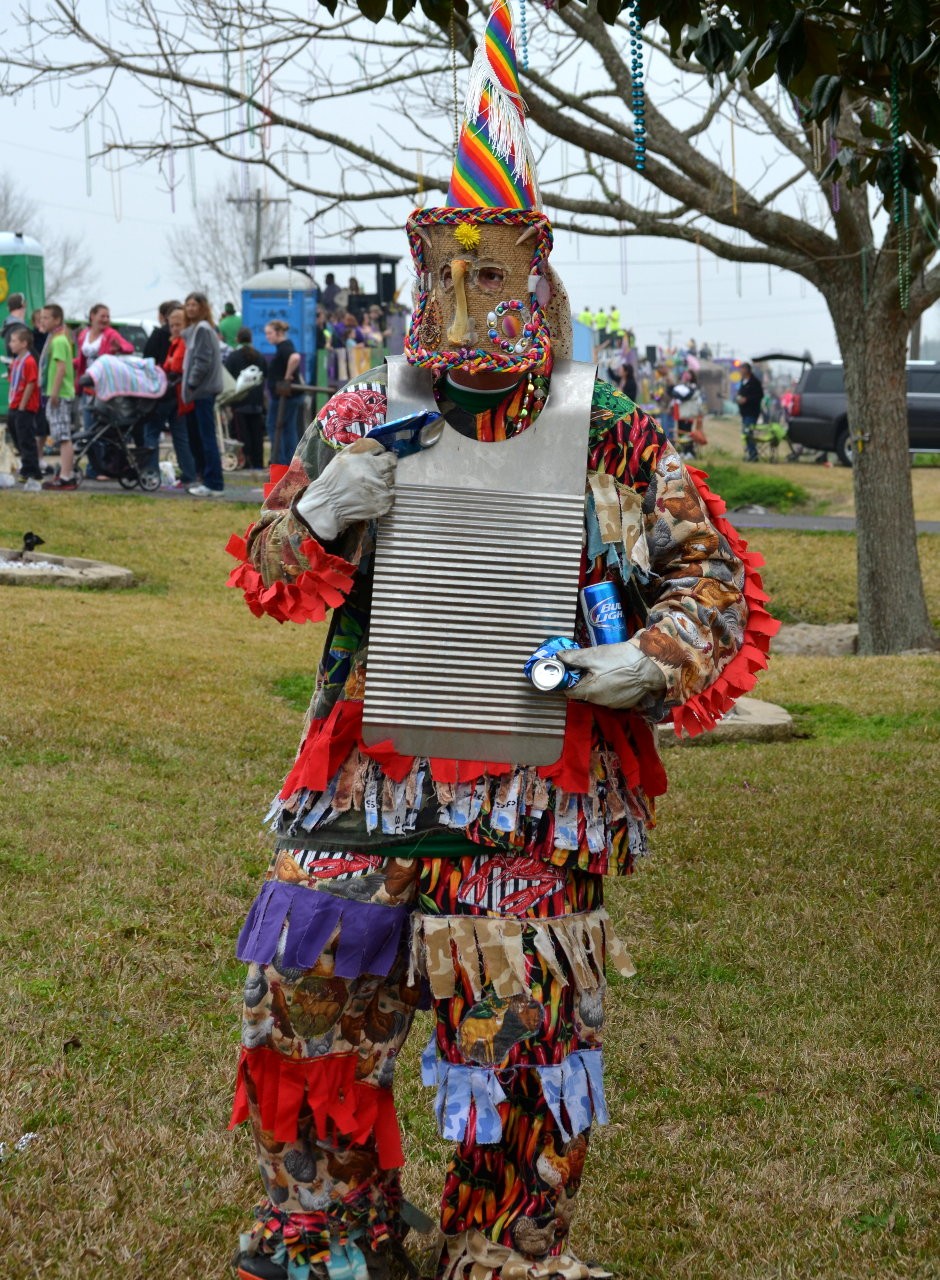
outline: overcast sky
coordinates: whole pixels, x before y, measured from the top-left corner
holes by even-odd
[[[179,161],[180,188],[172,202],[154,165],[109,172],[101,161],[86,162],[84,131],[75,125],[83,99],[64,85],[55,100],[47,87],[27,92],[5,117],[3,167],[24,178],[48,225],[67,228],[83,237],[94,259],[96,282],[86,302],[105,301],[116,317],[150,317],[161,299],[185,292],[193,283],[180,278],[167,253],[167,233],[192,221],[192,191],[207,193],[231,171],[226,161],[206,153],[193,164]],[[708,340],[713,349],[747,358],[768,349],[811,352],[815,360],[839,357],[832,326],[820,295],[799,278],[772,267],[726,264],[703,251],[697,269],[695,248],[663,239],[576,236],[558,231],[552,261],[565,281],[574,309],[619,306],[624,320],[635,329],[639,345]],[[361,233],[353,243],[356,249],[406,253],[404,233]],[[291,202],[291,245],[300,253],[310,246],[305,220],[310,208],[302,196]],[[108,104],[120,115],[141,112],[133,85],[124,81],[112,93]],[[738,142],[741,170],[757,158],[761,143],[742,132]],[[318,241],[321,251],[342,252],[349,240]],[[320,179],[331,159],[317,156]],[[398,279],[408,276],[408,263],[403,260]],[[324,57],[329,57],[329,46],[320,45]]]

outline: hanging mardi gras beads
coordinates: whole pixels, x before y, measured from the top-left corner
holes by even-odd
[[[903,156],[903,145],[901,137],[899,74],[896,60],[892,67],[891,80],[891,108],[890,115],[891,137],[892,188],[893,194],[892,221],[898,229],[898,270],[899,296],[902,309],[906,311],[909,305],[911,272],[910,257],[910,228],[908,194],[906,188],[902,187],[901,172]]]
[[[632,0],[630,8],[628,25],[630,37],[631,55],[632,111],[634,119],[634,136],[635,168],[642,173],[645,169],[646,153],[645,98],[643,83],[643,69],[642,30],[639,13],[639,0]]]

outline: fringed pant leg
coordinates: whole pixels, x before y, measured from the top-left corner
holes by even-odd
[[[576,1278],[589,1270],[563,1253],[582,1175],[592,1121],[606,1122],[601,1055],[605,953],[610,943],[624,972],[630,961],[614,939],[602,906],[602,877],[503,857],[480,856],[455,862],[428,861],[422,871],[414,948],[424,960],[436,1007],[436,1034],[424,1055],[424,1082],[437,1085],[437,1113],[441,1134],[458,1142],[446,1174],[440,1214],[445,1240],[438,1275],[449,1280],[479,1280],[488,1273],[522,1278],[534,1263],[552,1257],[552,1268]]]
[[[349,1264],[353,1274],[364,1274],[365,1257],[401,1235],[399,1172],[403,1159],[392,1095],[393,1066],[409,1030],[421,992],[407,981],[407,928],[416,864],[355,854],[311,854],[298,851],[279,853],[239,938],[239,957],[250,962],[245,988],[242,1053],[232,1123],[250,1120],[265,1195],[257,1207],[247,1251],[266,1253],[292,1273],[317,1263]]]

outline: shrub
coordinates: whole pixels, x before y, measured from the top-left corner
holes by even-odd
[[[770,476],[753,472],[731,464],[708,464],[706,468],[709,478],[710,487],[721,495],[729,509],[749,505],[760,505],[769,509],[784,513],[809,502],[809,494],[802,486],[782,477]]]

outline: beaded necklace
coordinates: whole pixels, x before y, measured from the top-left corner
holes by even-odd
[[[492,407],[478,412],[456,404],[457,412],[474,422],[476,438],[484,442],[500,441],[511,438],[536,421],[546,402],[549,391],[549,377],[547,372],[542,371],[523,376],[517,385],[509,390],[501,401]],[[444,377],[435,384],[435,396],[441,408],[445,410],[448,404],[456,405],[450,397],[446,381]]]

